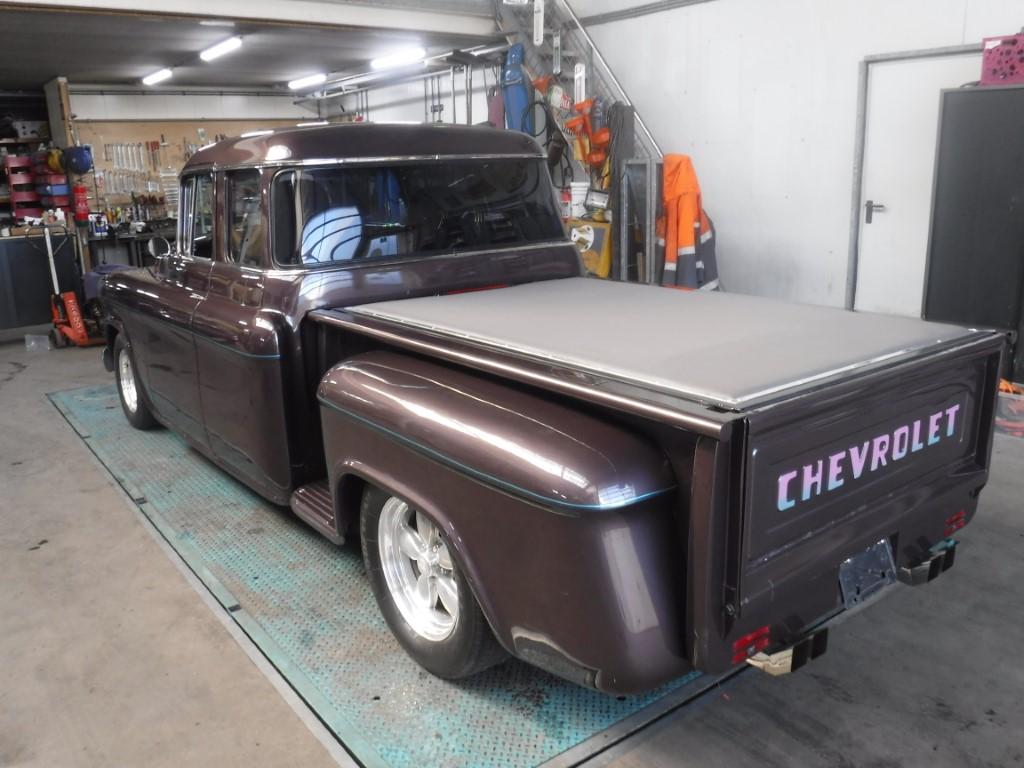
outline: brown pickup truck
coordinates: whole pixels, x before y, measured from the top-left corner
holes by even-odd
[[[587,278],[563,230],[544,158],[531,138],[486,128],[354,125],[284,130],[228,140],[197,152],[181,174],[179,230],[174,252],[159,253],[153,267],[111,274],[104,285],[108,368],[115,372],[126,417],[137,428],[170,427],[211,460],[276,504],[285,505],[333,543],[358,536],[376,598],[393,633],[416,661],[441,677],[467,676],[512,655],[583,685],[618,694],[648,689],[694,669],[716,673],[747,663],[780,674],[824,652],[828,624],[898,582],[924,584],[953,565],[956,532],[971,519],[987,477],[1002,338],[996,333],[728,294],[680,291]]]

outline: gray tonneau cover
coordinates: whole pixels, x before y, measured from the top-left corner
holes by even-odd
[[[351,313],[459,338],[477,345],[563,365],[679,395],[692,400],[731,409],[741,409],[800,386],[837,377],[847,371],[908,356],[934,345],[972,336],[969,329],[901,317],[862,313],[728,293],[694,292],[584,278],[570,278],[483,291],[374,303],[347,308]]]

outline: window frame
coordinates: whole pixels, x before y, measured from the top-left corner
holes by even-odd
[[[216,245],[218,228],[217,219],[217,180],[215,172],[211,169],[198,170],[182,175],[179,184],[178,254],[183,257],[201,261],[212,261],[216,255]],[[210,257],[193,254],[193,246],[196,216],[197,192],[199,180],[204,177],[210,179],[210,189],[213,196],[213,210],[211,222],[212,227],[211,240],[213,247],[213,252]],[[184,210],[187,197],[188,211]],[[189,222],[186,226],[186,213]]]
[[[267,174],[261,166],[253,166],[228,169],[221,171],[223,196],[223,213],[222,262],[243,269],[262,271],[275,265],[272,259],[267,257],[273,248],[270,213],[272,209],[264,206],[265,195],[269,199],[269,190],[264,186]],[[255,172],[257,176],[257,188],[260,199],[260,215],[265,218],[264,225],[263,245],[260,250],[259,261],[255,264],[245,264],[233,257],[231,245],[234,215],[230,185],[232,176]]]
[[[310,264],[285,264],[278,260],[276,250],[276,181],[283,174],[298,171],[375,168],[405,165],[424,165],[430,162],[444,163],[419,157],[414,160],[354,162],[341,164],[328,162],[312,164],[300,164],[277,167],[267,181],[268,216],[267,237],[271,268],[291,272],[307,272],[325,270],[371,269],[381,265],[391,265],[420,262],[444,258],[458,258],[486,253],[533,249],[563,245],[572,245],[563,228],[562,238],[515,244],[500,244],[491,247],[423,254],[407,254],[391,257]],[[504,160],[534,161],[541,163],[552,193],[553,210],[557,213],[559,209],[557,194],[547,166],[543,157],[523,155],[499,158]],[[465,161],[478,159],[466,156]],[[498,158],[485,158],[492,161]]]

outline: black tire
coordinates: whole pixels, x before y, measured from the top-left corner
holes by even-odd
[[[160,427],[159,423],[153,415],[138,377],[134,358],[130,346],[125,340],[123,335],[119,334],[115,339],[113,353],[115,379],[117,386],[119,398],[125,417],[134,428],[141,430],[150,430]],[[122,384],[122,355],[124,355],[129,367],[128,373],[133,381],[135,395],[134,402],[135,407],[131,408],[131,399],[127,397]]]
[[[455,679],[471,676],[503,661],[508,655],[494,637],[489,625],[459,568],[455,564],[453,574],[458,586],[458,613],[454,627],[445,639],[435,640],[422,636],[406,620],[395,602],[383,571],[379,541],[379,522],[384,505],[392,496],[383,490],[368,485],[362,499],[360,519],[360,533],[365,566],[380,610],[393,634],[408,654],[425,669],[440,678]],[[442,532],[443,543],[450,548],[450,543]]]

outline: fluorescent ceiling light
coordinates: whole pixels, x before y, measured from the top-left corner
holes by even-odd
[[[242,43],[242,39],[238,36],[234,36],[212,46],[204,50],[200,53],[200,58],[205,61],[212,61],[220,57],[241,47]]]
[[[259,130],[256,130],[240,134],[240,138],[251,138],[266,135],[272,134],[274,131],[271,129],[263,129]]]
[[[323,120],[321,121],[311,121],[303,122],[296,124],[296,127],[302,127],[321,126],[328,125],[328,121]]]
[[[146,85],[153,85],[168,79],[172,77],[172,70],[168,68],[164,68],[144,77],[141,82]]]
[[[288,82],[288,88],[292,90],[298,90],[324,83],[326,80],[326,74],[322,73],[311,75]]]
[[[404,49],[388,55],[371,60],[371,69],[385,69],[397,67],[423,61],[426,55],[426,51],[420,47]]]
[[[233,28],[235,26],[235,22],[227,20],[201,20],[198,25],[213,27],[229,27]]]

